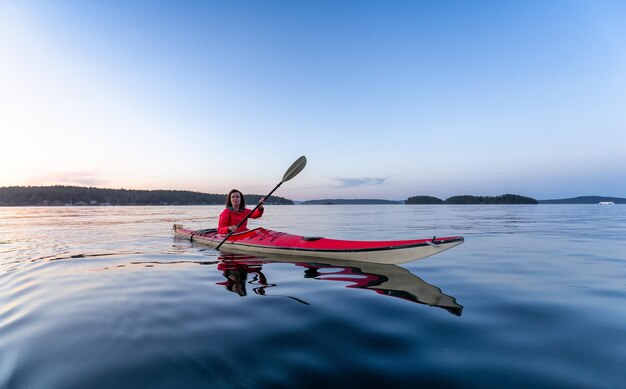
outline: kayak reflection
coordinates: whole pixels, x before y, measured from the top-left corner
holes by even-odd
[[[217,267],[225,277],[225,281],[216,283],[225,287],[229,291],[246,297],[248,287],[257,295],[266,295],[278,296],[273,293],[267,293],[269,288],[277,287],[277,284],[270,283],[263,271],[263,264],[278,263],[292,263],[297,266],[304,268],[304,278],[326,281],[337,281],[347,283],[346,287],[372,290],[382,295],[394,297],[421,304],[442,308],[455,315],[460,316],[464,307],[457,303],[454,297],[442,293],[441,289],[424,281],[407,270],[396,265],[369,263],[352,261],[323,259],[303,262],[301,258],[293,258],[293,261],[281,257],[281,261],[260,257],[235,254],[220,255]],[[283,296],[304,304],[309,304],[298,298],[290,296]]]

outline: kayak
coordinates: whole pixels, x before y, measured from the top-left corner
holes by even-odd
[[[426,239],[385,241],[365,241],[343,240],[295,235],[260,227],[231,235],[220,247],[223,251],[298,256],[351,260],[374,263],[397,264],[409,262],[427,257],[461,244],[464,240],[463,236],[441,237],[435,237]],[[228,235],[218,234],[216,229],[198,230],[186,229],[180,224],[174,224],[175,236],[216,248]]]

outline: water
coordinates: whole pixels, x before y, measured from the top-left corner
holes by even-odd
[[[506,206],[332,206],[268,206],[264,218],[248,224],[295,233],[349,239],[386,239],[465,235],[465,244],[428,258],[400,266],[324,261],[296,258],[233,256],[172,237],[172,223],[200,229],[215,225],[221,207],[100,207],[0,208],[0,388],[220,387],[371,387],[444,386],[457,387],[626,387],[626,206],[566,205]]]

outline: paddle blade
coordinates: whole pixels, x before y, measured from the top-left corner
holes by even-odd
[[[285,182],[291,179],[301,172],[304,168],[306,165],[307,160],[305,156],[302,156],[296,160],[289,168],[284,175],[282,181],[280,182]]]

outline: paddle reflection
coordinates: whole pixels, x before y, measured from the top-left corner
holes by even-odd
[[[421,304],[442,308],[455,315],[460,316],[464,307],[457,303],[454,297],[442,293],[441,289],[424,281],[404,268],[394,265],[322,259],[310,261],[304,261],[300,258],[291,261],[287,259],[276,260],[245,255],[230,254],[220,256],[217,267],[225,277],[225,281],[216,283],[225,287],[229,291],[246,297],[248,287],[257,295],[268,295],[286,297],[303,304],[309,303],[299,298],[268,293],[268,289],[279,286],[269,282],[263,271],[263,264],[276,263],[291,263],[296,266],[304,268],[304,278],[326,281],[337,281],[347,283],[346,287],[372,290],[382,295],[394,297]]]

